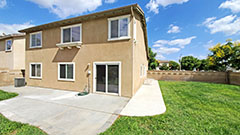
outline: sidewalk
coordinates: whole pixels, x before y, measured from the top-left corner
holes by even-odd
[[[165,106],[161,91],[157,80],[151,80],[149,79],[145,81],[145,82],[137,92],[131,99],[127,105],[125,107],[120,114],[126,116],[151,116],[161,114],[165,112],[166,110],[166,106]]]

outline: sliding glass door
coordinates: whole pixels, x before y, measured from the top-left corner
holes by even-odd
[[[119,94],[119,76],[119,64],[115,64],[113,63],[109,64],[105,64],[101,63],[102,64],[96,64],[96,73],[95,77],[96,81],[96,92],[112,93]]]

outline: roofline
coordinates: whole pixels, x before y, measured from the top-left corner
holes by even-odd
[[[114,13],[123,13],[129,10],[130,13],[132,9],[136,11],[140,15],[141,19],[141,23],[143,24],[144,37],[146,48],[147,57],[149,60],[148,45],[147,30],[146,21],[144,13],[140,6],[137,4],[132,4],[130,5],[121,7],[107,10],[102,11],[85,15],[80,16],[71,18],[58,21],[53,22],[40,25],[28,28],[21,30],[18,31],[22,33],[27,33],[31,32],[40,31],[43,29],[47,29],[49,28],[56,27],[73,24],[73,23],[77,23],[83,21],[89,20],[90,19],[94,19],[106,16],[114,15]]]
[[[25,34],[8,34],[10,35],[0,36],[0,40],[5,40],[11,38],[25,37]]]
[[[112,9],[102,11],[93,13],[80,16],[70,18],[61,20],[48,23],[36,26],[31,27],[24,29],[18,31],[22,33],[29,32],[35,31],[33,30],[41,27],[48,26],[50,27],[48,28],[54,27],[58,27],[58,25],[54,26],[54,24],[64,25],[68,25],[68,23],[66,22],[80,19],[83,19],[80,21],[85,21],[89,19],[91,17],[102,17],[108,13],[116,11],[130,8],[135,6],[141,9],[141,12],[143,12],[141,8],[137,5],[139,4],[134,4],[126,6],[125,6]],[[70,22],[73,23],[75,22]]]

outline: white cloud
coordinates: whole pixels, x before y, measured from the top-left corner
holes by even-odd
[[[169,24],[169,29],[167,33],[170,33],[168,34],[173,33],[179,33],[180,31],[180,27],[178,26],[176,26],[172,24],[170,26]]]
[[[225,8],[230,9],[233,13],[237,13],[240,12],[240,0],[228,0],[224,2],[218,7],[221,8]]]
[[[214,41],[212,40],[208,41],[204,46],[208,51],[209,48],[213,48],[211,47],[215,46]]]
[[[153,48],[152,51],[156,53],[157,53],[157,54],[156,58],[159,59],[163,59],[167,58],[163,55],[167,55],[181,51],[180,50],[180,48],[175,48],[163,47],[164,46],[157,48]]]
[[[160,47],[156,49],[154,48],[152,49],[153,51],[154,52],[162,54],[168,54],[166,55],[170,54],[175,53],[180,51],[180,48],[174,48],[164,47]]]
[[[191,36],[193,37],[184,38],[186,39],[181,39],[167,40],[159,40],[155,42],[155,44],[166,45],[175,46],[179,46],[177,47],[183,48],[187,45],[191,43],[192,40],[196,38],[196,36]]]
[[[149,22],[150,18],[151,17],[146,17],[146,22]]]
[[[18,33],[18,29],[19,30],[30,27],[35,26],[33,25],[29,22],[25,22],[27,23],[19,24],[1,24],[0,22],[0,35],[3,33],[7,34]]]
[[[6,0],[0,0],[0,8],[2,8],[6,6],[7,4]]]
[[[159,6],[167,7],[168,5],[177,4],[182,4],[189,1],[190,0],[150,0],[148,4],[147,2],[146,8],[150,10],[148,11],[155,12],[153,13],[158,14],[159,12]]]
[[[230,16],[226,16],[217,20],[216,17],[207,18],[203,23],[203,25],[204,25],[209,29],[211,34],[214,34],[218,32],[222,32],[226,34],[227,35],[231,35],[238,34],[240,31],[240,18],[235,15],[228,15]]]
[[[189,54],[185,56],[192,56],[201,60],[204,59],[208,58],[207,57],[207,55],[199,55]]]
[[[113,3],[117,1],[118,0],[105,0],[105,3]]]
[[[157,53],[156,58],[156,59],[161,60],[163,60],[167,58],[162,55],[163,54]]]
[[[183,39],[167,40],[160,40],[156,41],[154,45],[151,47],[153,47],[152,51],[156,53],[157,53],[157,59],[165,59],[164,55],[167,55],[179,52],[181,49],[185,47],[185,45],[187,45],[191,43],[192,39],[195,39],[196,37],[197,36],[193,36],[188,38]],[[168,47],[170,46],[178,46],[176,47]]]
[[[98,8],[98,7],[102,5],[102,0],[27,0],[39,5],[39,6],[43,8],[47,8],[51,12],[57,15],[61,18],[65,18],[71,15],[76,15],[81,14],[85,12],[93,11]],[[111,0],[106,0],[109,1],[113,1]]]

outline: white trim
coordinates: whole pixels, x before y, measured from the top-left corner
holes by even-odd
[[[34,62],[36,63],[29,63],[29,78],[34,79],[42,79],[42,63],[38,62]],[[32,69],[31,65],[35,65],[38,64],[39,65],[40,64],[41,71],[40,69],[41,72],[40,77],[34,76],[32,76]],[[36,73],[34,74],[37,74],[37,72],[36,68],[35,71]]]
[[[135,42],[137,39],[137,28],[136,19],[134,17],[133,22],[133,38]]]
[[[9,40],[5,40],[5,51],[8,52],[12,51],[13,45],[13,40],[11,39],[7,39]],[[10,41],[11,41],[11,49],[7,50],[7,42]]]
[[[131,29],[130,20],[130,16],[132,15],[128,14],[130,15],[126,15],[110,18],[108,18],[108,41],[109,41],[124,40],[129,39],[131,38],[130,33],[130,27]],[[125,19],[123,18],[127,18],[128,22],[128,36],[124,36],[120,37],[120,22],[119,20],[121,19]],[[111,21],[115,21],[113,20],[118,20],[118,33],[118,37],[116,38],[111,38]]]
[[[114,41],[123,40],[127,40],[131,38],[132,37],[127,36],[129,37],[125,37],[113,38],[107,40],[109,41]]]
[[[58,80],[61,81],[75,81],[75,62],[58,62]],[[73,64],[73,79],[69,79],[65,78],[67,79],[60,78],[60,64],[65,64],[63,65],[69,64]],[[67,74],[67,69],[66,70],[66,76]],[[67,66],[65,67],[67,68]]]
[[[129,14],[127,15],[120,16],[109,18],[108,19],[109,21],[114,20],[116,20],[126,18],[130,18],[132,16]]]
[[[30,44],[29,48],[37,48],[42,48],[42,31],[37,31],[39,32],[30,33],[30,43],[29,46]],[[39,34],[40,32],[41,38],[41,45],[39,46],[35,46],[33,47],[32,44],[32,40],[31,36],[35,34]]]
[[[119,61],[110,61],[106,62],[93,62],[93,93],[102,93],[112,95],[116,95],[121,96],[121,80],[122,82],[121,77],[121,62]],[[118,93],[109,93],[108,91],[107,84],[107,76],[106,78],[106,92],[97,92],[96,89],[96,66],[99,65],[106,65],[106,77],[107,75],[108,77],[107,71],[108,73],[107,69],[108,71],[108,67],[107,65],[118,65],[119,67],[119,81],[118,85],[119,83],[119,88]]]
[[[60,42],[61,46],[63,44],[69,45],[67,44],[78,43],[82,43],[82,24],[81,23],[79,24],[70,25],[62,27],[61,28],[61,44]],[[76,26],[80,26],[80,41],[72,42],[72,27],[78,27]],[[70,42],[63,43],[63,29],[67,29],[65,28],[70,28],[70,36],[71,34],[70,38]],[[57,46],[59,45],[58,43]]]

